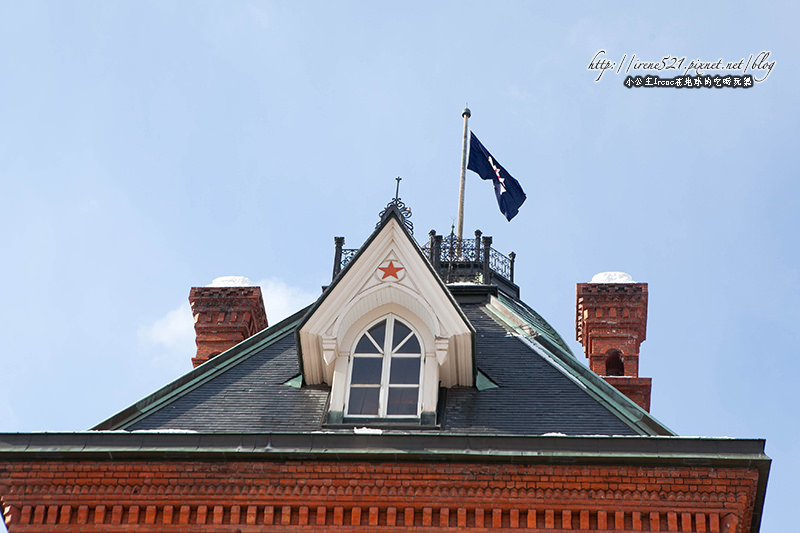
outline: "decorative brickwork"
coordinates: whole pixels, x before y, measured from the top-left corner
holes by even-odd
[[[265,328],[268,324],[260,287],[192,287],[189,298],[194,318],[194,326],[196,334],[197,352],[191,363],[196,367]]]
[[[10,532],[77,531],[235,531],[307,531],[326,529],[341,531],[485,531],[510,529],[536,531],[663,531],[735,533],[750,531],[758,474],[756,468],[671,467],[470,463],[374,463],[311,461],[305,462],[103,461],[45,461],[21,463],[0,463],[0,490],[6,523]]]
[[[651,391],[651,378],[639,378],[639,352],[641,343],[645,340],[647,319],[648,287],[646,283],[579,283],[576,292],[576,338],[583,346],[591,370],[621,391],[644,409],[649,411]]]

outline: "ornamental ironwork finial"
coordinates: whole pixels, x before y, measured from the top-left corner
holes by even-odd
[[[398,176],[396,179],[396,191],[395,196],[379,214],[379,221],[376,227],[381,223],[389,212],[393,210],[397,212],[404,224],[411,234],[413,234],[413,224],[410,219],[412,215],[411,209],[402,202],[399,196],[399,190],[400,182],[402,178]]]

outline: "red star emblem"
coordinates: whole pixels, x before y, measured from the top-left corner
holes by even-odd
[[[384,273],[381,279],[385,279],[390,276],[395,278],[399,280],[397,273],[405,268],[399,267],[394,266],[393,261],[390,261],[388,267],[378,267]]]

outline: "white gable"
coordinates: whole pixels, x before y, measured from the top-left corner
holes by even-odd
[[[352,261],[301,328],[299,333],[304,379],[307,384],[327,383],[333,387],[331,398],[334,405],[346,382],[337,383],[336,372],[347,368],[350,352],[360,333],[371,323],[385,315],[393,314],[413,326],[419,333],[426,359],[425,370],[427,380],[424,386],[429,397],[440,384],[446,387],[458,385],[471,386],[474,378],[472,328],[424,257],[396,217],[390,216],[370,242]]]

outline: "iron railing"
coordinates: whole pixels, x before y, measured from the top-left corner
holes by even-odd
[[[513,282],[513,277],[514,258],[506,256],[492,248],[489,248],[489,265],[490,269],[508,279],[508,280]],[[515,252],[510,252],[513,257]]]
[[[491,247],[492,237],[483,237],[480,231],[476,231],[474,239],[458,239],[452,234],[446,237],[437,234],[431,230],[429,241],[422,246],[422,250],[445,282],[450,283],[459,282],[490,283],[493,276],[498,275],[513,284],[515,254],[512,252],[507,256]],[[344,238],[335,238],[336,252],[333,276],[336,277],[356,255],[359,249],[343,249]]]
[[[342,249],[342,255],[340,261],[340,270],[344,268],[356,254],[358,251],[358,249]]]

